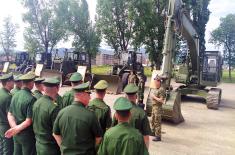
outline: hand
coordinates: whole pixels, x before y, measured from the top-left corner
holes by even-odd
[[[5,132],[5,136],[6,138],[10,138],[14,136],[20,132],[21,131],[19,127],[20,126],[16,126],[12,128],[11,128]]]

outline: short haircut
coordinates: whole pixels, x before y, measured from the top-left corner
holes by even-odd
[[[23,81],[22,80],[23,84],[27,84],[31,82],[35,82],[34,81],[33,79],[29,80],[24,80]]]
[[[116,111],[118,115],[124,118],[127,118],[129,116],[130,112],[130,110],[124,110],[120,111]]]
[[[6,80],[2,80],[1,82],[3,86],[7,86],[6,85],[8,81]]]
[[[44,86],[49,87],[59,87],[59,84],[53,84],[47,83],[43,83]],[[42,83],[41,82],[41,84],[42,84]]]
[[[98,93],[103,93],[107,90],[105,89],[96,89],[95,91]]]
[[[80,84],[81,80],[79,81],[71,81],[72,84],[76,85]]]

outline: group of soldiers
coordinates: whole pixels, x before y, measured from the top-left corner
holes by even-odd
[[[161,85],[161,79],[158,75],[155,79],[156,86],[157,88],[152,95],[153,106],[152,131],[151,130],[149,121],[144,110],[136,104],[137,99],[137,95],[139,88],[133,83],[128,84],[124,89],[125,97],[119,97],[114,103],[113,109],[116,111],[112,119],[111,114],[111,110],[109,106],[104,100],[108,84],[105,80],[101,80],[94,86],[95,92],[95,98],[91,100],[89,86],[89,82],[83,83],[81,73],[73,73],[69,80],[72,86],[71,90],[66,92],[62,97],[58,94],[60,87],[60,81],[57,77],[43,79],[35,77],[34,73],[30,72],[26,74],[15,76],[11,73],[3,75],[0,78],[2,85],[0,92],[0,155],[59,155],[61,154],[66,155],[120,155],[147,155],[149,146],[149,137],[153,131],[155,135],[153,141],[161,141],[161,106],[164,102],[165,96],[165,92]],[[31,92],[35,85],[36,91]]]

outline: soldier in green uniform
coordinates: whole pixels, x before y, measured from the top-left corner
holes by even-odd
[[[12,97],[12,96],[10,93],[14,86],[13,76],[12,73],[10,73],[8,74],[2,75],[0,78],[3,87],[0,90],[0,155],[12,155],[13,153],[14,148],[13,145],[13,139],[11,138],[5,138],[5,133],[10,127],[9,123],[8,122],[7,115],[10,105]]]
[[[155,88],[152,95],[151,94],[152,102],[152,122],[151,122],[153,133],[155,134],[155,138],[154,136],[153,141],[161,141],[161,124],[162,106],[163,102],[164,104],[165,96],[165,91],[163,87],[161,87],[161,82],[162,78],[161,77],[157,75],[154,79],[155,81],[156,90]]]
[[[132,109],[132,105],[129,100],[123,97],[119,97],[115,102],[113,107],[116,111],[115,116],[118,121],[118,124],[114,127],[113,127],[106,131],[102,142],[99,148],[98,155],[149,155],[146,145],[145,145],[143,137],[139,131],[131,126],[128,122],[130,118],[131,114],[130,109]]]
[[[60,149],[55,140],[52,134],[53,132],[53,125],[57,115],[60,109],[58,104],[56,103],[56,99],[59,89],[59,85],[60,81],[58,79],[54,78],[50,78],[46,79],[42,82],[44,86],[44,95],[35,102],[33,108],[33,118],[32,116],[33,122],[33,129],[35,134],[37,155],[59,155],[60,153]]]
[[[61,149],[61,153],[64,155],[79,155],[77,154],[86,155],[96,155],[96,149],[95,151],[96,146],[100,144],[102,134],[102,130],[94,113],[87,109],[86,106],[88,105],[90,98],[90,92],[88,92],[89,86],[89,82],[78,85],[72,89],[75,91],[74,98],[74,102],[60,111],[55,121],[53,129],[53,134],[57,142]]]
[[[34,81],[34,82],[36,89],[33,93],[35,98],[38,99],[43,96],[43,92],[42,94],[43,90],[43,86],[42,82],[46,79],[42,78],[38,77],[40,78],[36,78]]]
[[[20,90],[22,86],[22,81],[18,78],[23,75],[21,74],[14,76],[14,81],[15,85],[14,89],[11,90],[11,94],[13,95]]]
[[[90,110],[95,112],[96,116],[97,117],[101,127],[103,131],[103,133],[109,128],[111,127],[112,120],[111,115],[111,111],[109,106],[104,102],[104,98],[106,93],[106,89],[108,88],[108,84],[107,81],[103,80],[101,80],[94,86],[96,94],[95,100],[94,98],[89,104],[88,107]]]
[[[11,127],[5,134],[6,138],[11,138],[13,135],[14,143],[14,155],[32,155],[36,154],[35,143],[35,137],[32,126],[32,109],[33,105],[36,100],[31,91],[33,89],[34,85],[34,81],[35,75],[31,73],[27,73],[27,74],[21,76],[20,79],[22,80],[23,84],[22,89],[12,97],[10,108],[8,114],[8,120]]]
[[[149,135],[151,134],[151,130],[150,126],[149,121],[145,112],[143,109],[136,105],[136,101],[137,97],[138,88],[136,85],[132,84],[128,84],[124,89],[124,91],[126,94],[126,98],[132,103],[132,107],[130,111],[131,113],[130,119],[129,122],[131,126],[139,130],[142,135],[144,136],[144,140],[147,147],[148,149],[149,145]],[[115,126],[118,122],[116,118],[114,116],[113,121],[112,125]]]
[[[62,108],[67,107],[65,106],[71,105],[74,100],[74,95],[75,91],[73,89],[69,91],[68,91],[64,94],[62,98],[63,98],[63,103]],[[74,87],[82,83],[83,82],[82,80],[83,78],[81,74],[77,72],[73,73],[69,80],[71,83],[72,87]]]

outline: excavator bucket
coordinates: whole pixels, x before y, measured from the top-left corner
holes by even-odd
[[[93,74],[92,82],[91,87],[92,89],[96,83],[101,80],[106,80],[108,83],[109,84],[107,90],[108,93],[116,94],[120,94],[122,91],[122,83],[121,78],[117,75],[101,75]]]
[[[162,112],[162,119],[168,121],[172,122],[176,124],[177,124],[184,121],[184,119],[181,112],[181,95],[179,91],[172,91],[168,93],[167,94],[165,102],[162,107],[163,111]],[[153,89],[155,89],[153,81],[154,78],[158,72],[156,71],[154,71],[152,75],[151,83],[150,84],[150,88],[148,93],[148,97],[146,103],[146,111],[148,116],[151,116],[152,110],[152,101],[151,96]]]

